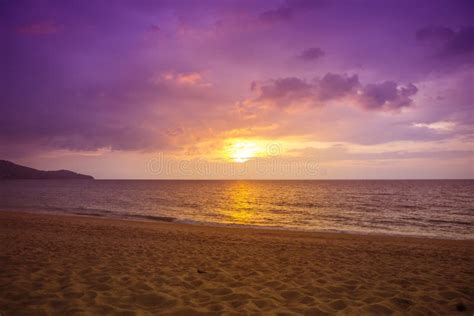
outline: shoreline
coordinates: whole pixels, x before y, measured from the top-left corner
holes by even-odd
[[[313,234],[340,234],[352,236],[386,237],[401,238],[425,239],[436,240],[474,241],[474,235],[470,238],[466,236],[466,238],[457,238],[453,237],[449,238],[445,236],[424,235],[397,233],[368,232],[346,231],[322,231],[300,228],[290,228],[275,226],[267,226],[219,223],[215,222],[205,222],[188,219],[180,219],[173,217],[166,216],[142,215],[137,215],[129,214],[120,216],[120,214],[110,216],[97,213],[92,213],[70,212],[58,210],[58,211],[43,210],[35,211],[31,209],[0,209],[0,212],[13,213],[44,214],[44,215],[71,216],[106,219],[124,221],[140,222],[163,223],[169,223],[181,225],[187,225],[209,227],[219,227],[235,229],[243,229],[271,231],[291,232]]]
[[[109,314],[132,315],[136,313],[181,315],[186,314],[221,314],[270,313],[318,315],[345,314],[379,315],[398,314],[437,314],[470,315],[474,310],[474,270],[474,240],[445,240],[407,237],[354,235],[333,233],[318,233],[204,226],[164,222],[134,221],[94,217],[1,211],[0,216],[0,239],[2,270],[0,274],[0,311],[3,315],[26,314]]]

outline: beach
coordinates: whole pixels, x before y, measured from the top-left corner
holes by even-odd
[[[0,216],[0,315],[83,314],[147,315],[242,314],[321,315],[344,314],[359,315],[425,315],[430,314],[453,315],[472,315],[474,311],[474,240],[450,240],[372,235],[360,235],[219,227],[160,222],[132,221],[94,217],[1,211]]]

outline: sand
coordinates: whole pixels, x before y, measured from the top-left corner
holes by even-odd
[[[474,241],[442,240],[338,234],[309,233],[185,225],[170,223],[128,221],[76,216],[0,212],[0,315],[85,314],[139,315],[160,314],[190,315],[197,314],[241,314],[371,315],[400,314],[417,315],[437,314],[450,315],[463,314],[472,315],[474,311]]]

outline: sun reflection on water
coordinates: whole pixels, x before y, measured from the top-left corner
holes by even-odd
[[[256,224],[258,216],[255,206],[255,203],[261,193],[259,187],[254,184],[252,185],[244,181],[240,181],[236,183],[232,183],[226,192],[227,201],[225,202],[226,206],[224,210],[222,210],[223,215],[227,217],[229,222],[237,224]]]

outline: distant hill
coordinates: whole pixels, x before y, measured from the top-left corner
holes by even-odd
[[[4,160],[0,160],[0,180],[9,179],[94,179],[92,176],[80,174],[70,171],[66,170],[50,171],[44,171],[31,168],[15,164],[9,161]]]

